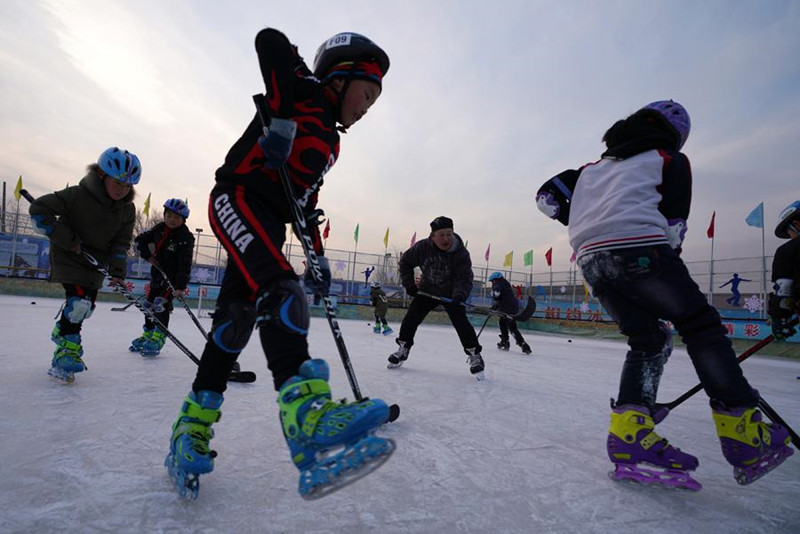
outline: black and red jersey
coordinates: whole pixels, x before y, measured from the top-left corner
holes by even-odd
[[[319,190],[323,183],[323,177],[336,161],[339,150],[339,134],[336,128],[337,112],[320,82],[312,73],[284,34],[274,29],[266,28],[256,36],[255,45],[261,71],[267,92],[267,103],[274,116],[295,121],[298,127],[287,166],[294,188],[294,193],[306,213],[310,213],[316,205]],[[255,193],[274,209],[275,214],[282,223],[292,222],[292,212],[286,200],[278,172],[264,167],[265,157],[257,141],[263,133],[259,117],[255,115],[237,142],[229,150],[224,163],[216,172],[217,182],[232,182],[246,187],[250,193]],[[317,253],[321,252],[319,229],[315,226],[309,226]]]

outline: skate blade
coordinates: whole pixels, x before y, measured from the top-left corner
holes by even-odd
[[[58,381],[65,384],[71,384],[75,381],[74,372],[64,370],[60,368],[55,367],[51,367],[47,372],[48,375],[54,378]]]
[[[401,367],[403,365],[404,361],[399,361],[401,362],[395,363],[397,364],[390,362],[387,365],[387,369],[393,369]]]
[[[393,334],[394,331],[393,330],[389,330],[382,333],[384,336],[388,336],[392,334]]]
[[[627,464],[615,464],[615,470],[608,473],[609,477],[613,480],[618,481],[627,481],[644,485],[650,485],[659,486],[672,489],[677,489],[693,491],[698,491],[703,488],[701,484],[685,471],[671,469],[661,470],[644,468],[637,465]]]
[[[321,461],[315,466],[301,472],[299,483],[299,493],[304,500],[316,500],[336,492],[370,474],[383,465],[392,455],[396,449],[395,443],[392,439],[380,438],[373,435],[368,435],[354,444],[348,446],[342,451]]]
[[[199,475],[187,473],[181,470],[177,467],[175,459],[172,453],[168,453],[164,464],[167,468],[168,474],[172,482],[180,497],[189,500],[197,499],[199,491]]]
[[[485,376],[484,371],[480,371],[476,373],[473,373],[473,375],[477,381],[481,381],[485,380]]]
[[[140,353],[142,357],[150,359],[157,357],[160,353],[161,352],[146,352],[142,351]]]
[[[747,485],[761,478],[779,466],[790,456],[794,453],[793,449],[784,445],[756,464],[745,468],[734,468],[734,477],[737,483],[741,485]]]

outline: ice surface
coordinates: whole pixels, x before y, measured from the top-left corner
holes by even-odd
[[[611,467],[605,452],[609,397],[614,396],[626,346],[617,341],[525,334],[534,354],[525,357],[514,345],[508,353],[495,349],[498,331],[487,328],[481,335],[487,380],[478,383],[470,374],[455,331],[448,326],[422,325],[408,360],[401,369],[386,370],[386,356],[395,349],[394,336],[375,335],[365,321],[339,321],[363,394],[401,405],[400,419],[381,432],[397,441],[397,452],[381,469],[347,488],[316,502],[305,502],[297,493],[298,472],[291,462],[280,430],[272,382],[256,334],[240,359],[243,369],[256,371],[260,377],[254,385],[230,384],[212,445],[219,452],[214,473],[202,476],[199,500],[183,502],[174,491],[163,466],[171,426],[194,377],[195,365],[169,341],[159,358],[147,359],[128,351],[129,341],[141,334],[142,317],[136,309],[112,313],[110,303],[102,303],[83,327],[86,370],[68,387],[46,376],[53,348],[49,337],[61,300],[0,295],[0,389],[3,403],[0,421],[0,533],[135,532],[449,533],[462,532],[509,533],[800,533],[800,454],[749,487],[738,486],[720,452],[705,394],[698,394],[675,410],[657,429],[674,444],[701,458],[695,476],[705,487],[697,493],[616,483],[606,476]],[[791,426],[800,427],[800,361],[753,357],[743,364],[747,376]],[[353,397],[325,319],[312,319],[310,339],[312,355],[329,359],[334,397]],[[663,376],[659,401],[671,401],[698,382],[685,351],[676,348]],[[170,328],[198,357],[204,343],[183,309],[175,309]]]

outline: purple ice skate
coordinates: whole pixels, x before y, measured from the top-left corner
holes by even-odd
[[[733,474],[738,484],[745,485],[754,482],[782,464],[794,451],[788,446],[790,439],[788,430],[782,425],[775,423],[767,423],[763,421],[761,412],[754,408],[743,407],[728,409],[719,404],[713,407],[713,414],[723,453],[727,461],[734,467]]]
[[[630,464],[616,463],[614,471],[609,472],[609,477],[613,480],[628,480],[646,485],[651,484],[672,488],[682,489],[694,491],[699,491],[703,486],[697,481],[686,471],[674,469],[659,470],[643,468],[634,464]]]
[[[655,423],[648,408],[636,405],[624,405],[613,408],[607,441],[607,450],[609,458],[615,465],[615,470],[608,474],[614,480],[629,480],[644,484],[650,484],[696,491],[703,487],[688,472],[697,468],[699,463],[697,458],[670,445],[668,441],[654,432]],[[664,418],[663,414],[659,414],[659,420]]]

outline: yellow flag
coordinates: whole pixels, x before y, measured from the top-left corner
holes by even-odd
[[[150,203],[151,194],[149,192],[148,196],[145,201],[144,205],[143,212],[146,217],[149,217],[149,213]]]
[[[21,190],[23,189],[22,176],[20,175],[18,179],[18,181],[14,190],[14,195],[15,199],[20,200],[21,198]]]
[[[513,259],[513,251],[508,253],[505,257],[503,265],[505,267],[512,267]]]
[[[385,235],[383,241],[385,248],[388,248],[389,231],[389,227],[387,227]]]

